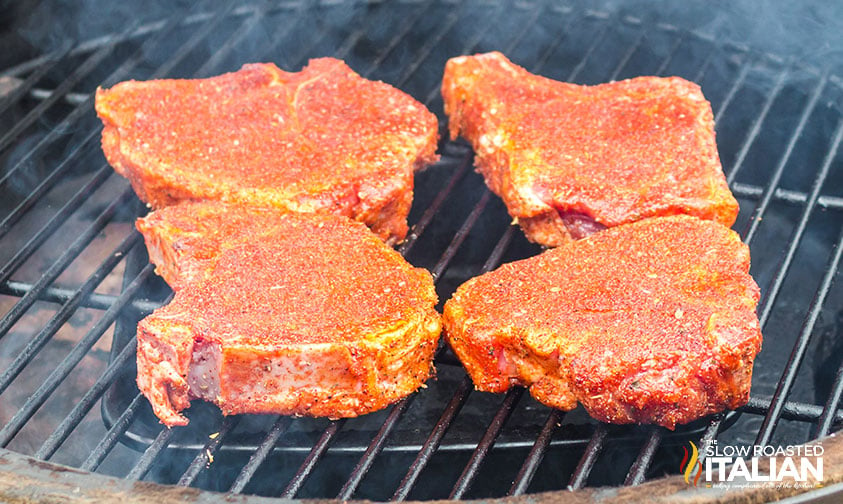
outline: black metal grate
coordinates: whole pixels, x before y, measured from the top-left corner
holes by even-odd
[[[473,498],[599,485],[636,485],[651,478],[678,473],[682,447],[691,439],[704,447],[714,441],[737,444],[802,443],[835,430],[843,419],[839,404],[843,389],[843,290],[835,282],[843,249],[843,164],[839,150],[843,132],[840,79],[816,69],[657,24],[537,2],[437,2],[432,0],[389,3],[263,2],[217,10],[202,3],[162,20],[142,18],[118,34],[79,43],[67,40],[58,50],[0,72],[11,91],[0,97],[0,308],[0,447],[104,474],[231,492],[276,496],[392,499]],[[447,349],[437,355],[439,378],[426,389],[381,412],[356,419],[334,421],[245,415],[223,419],[213,407],[194,403],[189,428],[162,429],[134,385],[134,327],[138,320],[168,299],[169,290],[153,273],[132,220],[145,211],[124,181],[105,164],[98,146],[100,127],[93,111],[93,89],[131,78],[202,77],[236,69],[247,61],[272,61],[292,71],[314,56],[340,56],[364,76],[389,82],[426,103],[445,122],[438,90],[443,66],[449,56],[499,49],[533,72],[557,79],[589,84],[647,74],[680,75],[700,83],[714,107],[723,166],[742,210],[735,228],[752,249],[753,274],[763,290],[759,313],[766,340],[756,363],[751,402],[737,412],[717,415],[671,432],[660,428],[604,425],[592,421],[580,410],[564,413],[536,404],[518,388],[502,396],[473,393],[471,383]],[[442,162],[417,175],[411,234],[398,250],[412,263],[432,271],[442,300],[469,277],[538,252],[511,223],[504,208],[471,170],[472,154],[464,143],[441,141]]]

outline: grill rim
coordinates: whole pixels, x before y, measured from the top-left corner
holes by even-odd
[[[746,190],[749,192],[752,192],[754,196],[756,194],[761,197],[759,199],[765,200],[765,199],[769,201],[769,197],[776,198],[779,193],[779,189],[777,188],[775,184],[770,184],[769,189],[770,190],[766,190],[762,188],[757,188],[753,187]],[[807,203],[810,199],[807,194],[803,195],[801,193],[797,195],[800,202],[805,201],[806,203],[806,209],[809,205]],[[742,164],[742,160],[741,162],[734,165],[733,172],[737,172]],[[166,435],[160,442],[164,445],[166,445],[170,435]],[[634,23],[640,23],[640,20],[630,19],[628,18],[623,21]],[[835,82],[838,86],[840,81],[837,81],[833,76],[828,79],[832,82]],[[718,429],[716,427],[712,433],[711,438],[713,438],[716,434]],[[775,300],[773,295],[773,299],[770,299],[768,303],[771,307]],[[772,61],[777,61],[781,62],[781,60],[772,56],[771,58]],[[622,62],[619,66],[619,68],[623,66],[623,62],[628,58],[628,56],[624,58],[623,57]],[[786,396],[783,403],[785,405],[790,404],[790,401],[786,401]],[[299,5],[305,5],[302,3],[291,2],[292,4]],[[798,138],[799,134],[794,133],[794,138]],[[4,289],[8,286],[4,281],[3,283]],[[753,142],[750,141],[746,141],[745,144],[746,145]],[[589,58],[586,56],[582,59],[585,61]],[[836,417],[841,414],[839,412],[835,415],[832,416]],[[764,121],[762,119],[757,122],[760,124]],[[773,93],[769,96],[774,96],[778,93]],[[597,13],[593,15],[599,16],[602,14]],[[831,399],[833,399],[836,397],[832,394]],[[424,5],[432,4],[432,1]],[[828,419],[832,417],[830,416],[826,415]],[[785,162],[782,162],[782,166],[784,166]],[[773,98],[769,99],[772,103]],[[608,22],[607,24],[603,26],[608,26]],[[596,41],[598,39],[601,37],[597,37]],[[815,201],[814,204],[819,203]],[[745,154],[741,155],[745,157]],[[756,403],[756,409],[758,406]],[[787,198],[784,195],[782,196]],[[688,32],[692,34],[692,32]],[[36,297],[40,297],[40,295]],[[733,189],[734,192],[734,186]],[[412,244],[409,245],[412,246]],[[488,195],[488,190],[487,193]],[[508,228],[511,229],[513,228]],[[821,302],[820,305],[821,307]]]
[[[73,503],[104,502],[124,503],[129,495],[131,499],[146,499],[164,504],[185,502],[187,498],[212,504],[238,502],[246,504],[264,504],[277,502],[288,497],[271,498],[252,495],[216,492],[183,486],[160,484],[81,471],[75,468],[41,460],[0,447],[0,498],[7,498],[12,502],[21,499],[31,502],[51,503],[57,501]],[[831,435],[820,439],[825,449],[824,458],[834,470],[825,472],[823,480],[831,483],[820,489],[793,487],[742,488],[733,486],[723,489],[690,487],[681,475],[673,475],[647,481],[636,486],[569,489],[485,499],[484,502],[508,502],[516,504],[530,504],[555,503],[563,499],[574,504],[601,504],[641,502],[667,503],[683,498],[716,500],[725,504],[744,502],[768,502],[770,498],[783,499],[797,497],[796,502],[803,502],[802,497],[810,501],[816,497],[843,496],[843,436]],[[299,502],[323,503],[338,502],[333,499],[304,499]],[[448,499],[435,501],[404,501],[410,504],[421,504],[435,502],[461,502]],[[357,504],[370,504],[370,500],[349,499],[342,502]]]

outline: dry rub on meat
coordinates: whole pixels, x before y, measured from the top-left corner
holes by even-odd
[[[530,241],[553,247],[599,230],[649,217],[688,214],[732,226],[739,208],[725,181],[716,147],[712,111],[697,85],[680,78],[643,77],[593,86],[579,86],[534,75],[515,65],[499,52],[452,58],[445,67],[442,91],[452,139],[461,135],[471,142],[476,153],[476,164],[491,189],[503,199],[512,217],[517,219]]]
[[[438,123],[436,117],[412,97],[385,83],[365,80],[341,61],[330,58],[313,59],[301,72],[288,73],[271,64],[247,64],[239,71],[205,79],[132,81],[96,91],[96,110],[104,124],[101,147],[114,170],[128,178],[139,197],[156,209],[184,200],[214,200],[311,212],[326,212],[349,216],[368,225],[382,238],[394,244],[407,234],[406,219],[413,199],[413,171],[437,160]]]
[[[760,291],[749,274],[749,251],[736,234],[719,223],[688,216],[675,216],[643,220],[612,228],[521,261],[511,263],[464,283],[444,306],[445,337],[470,374],[478,390],[502,393],[514,384],[526,385],[535,399],[550,406],[570,411],[579,401],[594,418],[611,423],[654,423],[670,428],[714,412],[739,407],[748,401],[753,361],[761,346],[761,335],[755,310]]]
[[[136,223],[145,238],[151,259],[176,292],[173,301],[138,323],[138,384],[161,421],[169,427],[188,423],[180,413],[194,397],[217,403],[224,414],[267,413],[336,417],[352,417],[380,409],[418,389],[432,373],[432,360],[440,331],[440,317],[434,308],[437,298],[429,272],[412,266],[361,224],[340,216],[289,212],[213,202],[188,202],[158,210]]]

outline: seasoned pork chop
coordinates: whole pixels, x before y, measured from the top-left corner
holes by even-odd
[[[583,86],[561,82],[531,74],[498,52],[453,58],[446,64],[442,89],[451,137],[464,136],[476,151],[475,163],[490,189],[501,197],[530,240],[546,246],[556,246],[599,230],[649,217],[688,214],[732,225],[739,208],[725,181],[716,147],[712,111],[697,85],[679,78],[644,77],[594,86]]]
[[[748,402],[753,361],[761,346],[761,335],[755,310],[760,291],[749,274],[749,251],[736,234],[719,223],[686,216],[647,219],[605,230],[578,241],[572,241],[531,258],[514,262],[464,283],[444,306],[445,337],[468,371],[479,391],[502,392],[515,384],[527,386],[535,399],[552,407],[570,411],[579,401],[594,418],[611,423],[655,423],[669,428],[727,408],[736,408]]]
[[[205,79],[132,81],[96,91],[96,109],[103,122],[102,146],[107,159],[117,172],[128,178],[139,197],[156,209],[184,200],[214,200],[311,212],[325,212],[349,216],[368,225],[382,238],[392,243],[403,239],[407,231],[406,219],[413,199],[413,171],[437,160],[438,123],[436,117],[412,97],[385,83],[365,80],[338,59],[314,59],[300,72],[288,73],[271,64],[247,64],[239,71]]]
[[[267,413],[336,417],[351,417],[380,409],[416,390],[432,373],[432,360],[440,331],[440,318],[434,307],[437,300],[430,273],[411,265],[361,224],[340,216],[291,212],[211,202],[181,204],[156,211],[136,223],[145,238],[152,260],[177,293],[172,301],[138,323],[138,385],[163,423],[171,427],[188,423],[180,413],[194,397],[217,403],[224,414]]]

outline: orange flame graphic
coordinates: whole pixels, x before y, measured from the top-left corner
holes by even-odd
[[[701,476],[703,471],[702,469],[702,465],[701,461],[697,461],[698,468],[697,473],[694,479],[694,486],[696,487]]]

